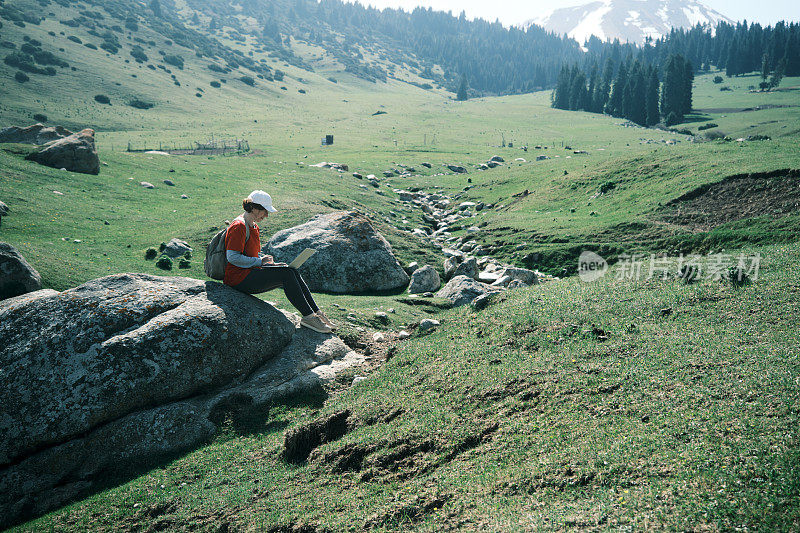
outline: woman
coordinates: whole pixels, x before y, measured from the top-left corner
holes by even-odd
[[[257,223],[268,217],[269,213],[278,211],[272,206],[271,196],[264,191],[255,190],[243,202],[244,213],[235,219],[226,230],[225,243],[227,263],[224,276],[224,283],[240,291],[250,294],[265,292],[278,287],[283,287],[285,294],[294,307],[302,314],[301,325],[321,333],[329,333],[336,327],[317,306],[307,286],[297,270],[283,263],[275,263],[270,255],[261,255],[260,231]]]

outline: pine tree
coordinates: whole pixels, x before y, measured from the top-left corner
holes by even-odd
[[[764,53],[762,57],[761,70],[761,74],[762,80],[766,80],[769,76],[770,72],[770,65],[769,58],[768,54]]]
[[[570,94],[569,109],[574,110],[586,110],[588,99],[588,93],[586,85],[586,78],[583,72],[579,70],[577,66],[575,66],[571,75],[572,79],[570,87]]]
[[[659,123],[660,119],[659,108],[659,88],[660,84],[657,69],[653,68],[650,72],[647,88],[646,101],[646,126],[653,126]]]
[[[785,53],[783,59],[785,70],[784,75],[792,77],[800,76],[800,29],[796,29],[797,27],[793,25],[789,38],[788,37]]]
[[[617,76],[611,89],[611,93],[606,104],[604,112],[616,117],[621,117],[624,110],[624,93],[627,82],[628,74],[626,65],[624,63],[620,65]]]
[[[555,89],[552,95],[552,107],[559,109],[569,109],[569,104],[571,83],[570,76],[570,69],[565,65],[563,65],[560,71]]]
[[[149,6],[154,15],[159,18],[163,16],[160,3],[159,0],[151,0]]]
[[[602,77],[598,85],[595,86],[595,90],[592,96],[591,110],[596,113],[603,113],[604,109],[609,97],[609,94],[614,72],[614,64],[612,58],[607,58],[603,71]]]
[[[459,101],[466,101],[468,98],[467,90],[468,88],[467,80],[465,75],[462,75],[456,98]]]
[[[784,75],[785,69],[785,64],[783,58],[778,64],[769,82],[770,88],[777,88],[780,84]]]
[[[682,56],[670,55],[667,60],[665,67],[665,74],[664,81],[661,93],[660,110],[662,116],[669,119],[669,122],[677,123],[682,117],[682,112],[684,105],[684,64]]]
[[[646,125],[647,120],[646,101],[647,80],[641,65],[637,59],[629,78],[628,87],[626,91],[626,112],[625,117],[629,120],[640,125]]]
[[[685,60],[683,64],[682,97],[681,116],[691,113],[692,109],[692,104],[693,96],[692,98],[694,75],[694,69],[691,61]]]

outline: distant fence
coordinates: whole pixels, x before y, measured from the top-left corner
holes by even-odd
[[[213,140],[205,142],[199,142],[195,141],[192,145],[183,146],[174,142],[165,142],[159,141],[157,146],[154,144],[149,146],[146,141],[140,147],[136,146],[130,140],[125,151],[130,152],[138,152],[159,151],[179,155],[232,155],[250,152],[249,141],[241,139],[224,139],[222,140]]]

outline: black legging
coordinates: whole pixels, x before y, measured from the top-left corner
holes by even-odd
[[[232,287],[242,292],[253,294],[265,292],[282,286],[286,296],[294,307],[305,316],[315,313],[319,310],[306,284],[296,269],[286,266],[265,266],[261,268],[253,268],[243,281]]]

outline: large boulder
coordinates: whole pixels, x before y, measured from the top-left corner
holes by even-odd
[[[3,371],[0,420],[0,528],[48,510],[95,489],[95,481],[109,474],[131,475],[153,466],[159,461],[209,440],[226,420],[252,416],[280,397],[317,386],[345,367],[363,360],[336,337],[296,327],[297,319],[256,298],[215,282],[134,274],[121,274],[98,279],[64,292],[42,291],[0,302],[0,367]]]
[[[408,293],[415,294],[435,291],[440,288],[441,284],[440,278],[438,273],[431,265],[425,265],[424,267],[420,268],[413,272],[408,288]]]
[[[462,256],[455,255],[446,258],[444,262],[444,272],[445,282],[452,278],[457,268],[460,264],[463,259]]]
[[[64,168],[70,171],[88,174],[99,174],[100,164],[97,152],[95,147],[94,130],[88,128],[64,138],[49,142],[26,157],[26,159],[54,168]]]
[[[24,258],[14,247],[6,243],[0,242],[0,300],[10,298],[41,289],[41,276]]]
[[[512,281],[518,281],[526,285],[533,285],[538,284],[538,277],[535,271],[527,269],[514,267],[507,267],[500,272],[500,277],[509,276]]]
[[[470,257],[460,263],[453,273],[453,277],[461,275],[464,275],[472,279],[476,279],[478,275],[479,271],[477,263],[477,259],[474,257]]]
[[[49,127],[39,123],[25,127],[13,126],[0,129],[0,143],[16,143],[40,145],[72,135],[73,133],[65,128],[58,126]]]
[[[453,304],[453,308],[471,303],[477,297],[488,293],[497,291],[498,289],[494,288],[463,275],[453,277],[441,290],[436,293],[436,297],[444,298],[450,300]]]
[[[263,252],[272,256],[279,262],[290,262],[306,248],[311,248],[317,251],[299,270],[309,287],[314,290],[336,293],[356,293],[369,291],[392,290],[405,287],[409,281],[409,277],[396,259],[389,244],[380,233],[375,230],[367,218],[355,212],[334,212],[315,216],[304,224],[280,231],[263,247]]]

